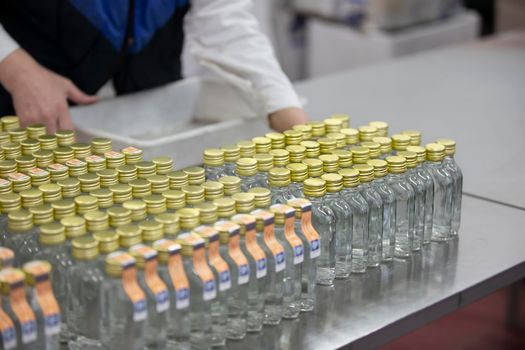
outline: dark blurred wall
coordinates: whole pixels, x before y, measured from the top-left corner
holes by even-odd
[[[493,34],[495,32],[496,0],[463,0],[464,6],[468,8],[476,11],[481,16],[482,22],[481,30],[480,32],[481,36],[485,36]]]

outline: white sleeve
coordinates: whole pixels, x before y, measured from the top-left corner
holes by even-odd
[[[6,57],[18,48],[19,48],[19,46],[4,29],[2,25],[0,23],[0,62]]]
[[[185,28],[186,39],[191,53],[202,64],[217,67],[221,70],[241,78],[248,80],[261,97],[265,109],[268,114],[287,107],[302,107],[299,99],[291,83],[282,70],[276,58],[269,40],[261,31],[256,18],[252,12],[252,0],[191,0],[191,7],[186,19]]]

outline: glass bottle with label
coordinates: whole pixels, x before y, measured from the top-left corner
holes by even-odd
[[[37,327],[38,338],[36,348],[47,350],[59,350],[59,336],[61,325],[61,310],[53,293],[51,282],[51,264],[46,261],[34,260],[23,265],[23,270],[26,276],[26,283],[28,287],[27,294],[28,302],[35,314]]]
[[[193,349],[211,349],[212,330],[211,305],[217,294],[216,282],[213,273],[206,260],[205,251],[205,243],[203,239],[196,235],[187,233],[185,234],[180,234],[177,241],[182,247],[181,253],[182,253],[184,268],[189,280],[190,286],[190,343]]]
[[[360,192],[367,202],[369,208],[368,223],[368,261],[367,266],[372,267],[378,267],[382,258],[382,243],[383,235],[382,231],[383,225],[383,205],[381,197],[373,187],[371,183],[374,179],[374,167],[367,164],[358,164],[353,167],[359,171],[359,178],[361,185],[359,186]]]
[[[452,191],[453,179],[451,175],[443,161],[445,157],[445,146],[436,143],[426,144],[427,161],[425,165],[433,180],[434,184],[434,204],[432,230],[431,240],[439,242],[448,240],[451,232],[452,211],[453,203],[452,198],[453,193]]]
[[[265,253],[257,242],[256,231],[256,219],[252,215],[244,214],[238,214],[232,217],[232,221],[239,225],[240,229],[240,245],[242,251],[249,261],[250,273],[250,278],[248,288],[248,307],[247,332],[257,332],[262,330],[264,314],[265,286],[267,282],[267,258]]]
[[[335,277],[335,268],[336,262],[335,258],[336,236],[336,218],[334,213],[324,199],[326,192],[326,182],[321,179],[311,178],[304,181],[304,192],[306,197],[312,204],[312,223],[315,229],[319,234],[321,242],[321,252],[317,262],[317,284],[331,286]]]
[[[281,204],[275,204],[270,207],[275,219],[275,236],[279,242],[285,249],[286,266],[284,274],[283,317],[290,319],[297,318],[300,312],[301,290],[302,264],[304,260],[304,248],[301,240],[295,233],[295,209],[287,205]]]
[[[98,264],[98,243],[94,238],[87,236],[76,238],[72,241],[72,248],[73,264],[68,270],[67,278],[68,282],[67,295],[68,302],[67,323],[71,338],[68,343],[69,349],[97,349],[101,347],[101,341],[102,329],[100,321],[103,315],[102,310],[101,287],[104,278]]]
[[[110,254],[106,257],[105,266],[105,278],[102,285],[103,305],[104,316],[102,320],[103,330],[102,340],[104,345],[110,349],[121,349],[140,350],[144,349],[144,342],[145,324],[148,314],[146,298],[145,294],[137,282],[135,260],[131,255],[124,252],[118,251]]]
[[[375,180],[371,184],[372,188],[379,194],[382,200],[383,207],[382,224],[382,261],[388,262],[392,260],[394,256],[395,246],[395,201],[396,199],[395,194],[386,182],[385,179],[388,173],[386,160],[375,159],[368,161],[368,164],[374,167]]]
[[[286,266],[285,254],[284,249],[275,237],[274,224],[274,215],[266,210],[258,209],[251,213],[256,219],[256,233],[257,241],[267,257],[267,274],[268,276],[265,290],[264,319],[263,323],[269,325],[279,325],[283,316],[284,270]]]
[[[256,187],[259,185],[257,177],[256,178],[257,172],[257,160],[250,158],[241,158],[236,161],[236,174],[241,180],[241,191],[246,192],[251,188]]]
[[[40,340],[38,336],[36,316],[27,301],[24,283],[24,274],[21,270],[13,268],[6,268],[0,271],[0,289],[2,309],[13,323],[14,327],[10,327],[2,332],[2,337],[8,339],[7,344],[14,345],[18,344],[18,349],[32,349],[30,348],[41,349],[38,345]],[[13,338],[16,334],[16,340]],[[4,344],[6,343],[6,339],[4,339]]]
[[[148,315],[145,326],[145,349],[165,349],[167,342],[168,312],[170,305],[169,293],[166,285],[159,276],[157,272],[157,251],[150,247],[141,244],[137,244],[129,249],[129,253],[135,258],[137,267],[137,279],[141,289],[145,292],[148,311]]]
[[[452,208],[451,229],[450,238],[457,238],[460,225],[461,213],[462,190],[463,184],[463,175],[461,170],[454,157],[456,150],[456,141],[449,139],[438,139],[436,142],[445,146],[445,157],[443,162],[447,170],[451,175],[453,180],[452,199]]]
[[[11,212],[8,215],[7,238],[4,245],[16,252],[15,257],[15,266],[21,266],[32,259],[39,249],[37,241],[38,240],[37,235],[38,230],[33,224],[33,214],[26,210],[23,209]]]
[[[351,260],[352,248],[351,244],[353,234],[352,230],[353,226],[353,217],[351,208],[341,195],[341,191],[343,187],[343,179],[341,175],[329,173],[331,174],[325,174],[320,178],[326,182],[326,191],[325,200],[336,217],[336,262],[335,277],[341,279],[348,278],[351,271]]]
[[[265,153],[256,154],[253,158],[257,161],[257,175],[256,175],[258,186],[266,188],[269,186],[269,176],[268,172],[273,166],[273,156],[269,154]]]
[[[0,246],[0,270],[5,269],[3,268],[13,267],[14,261],[14,253],[11,249],[4,247]]]
[[[406,258],[410,256],[412,251],[414,235],[414,217],[415,193],[412,187],[407,180],[405,176],[406,168],[406,158],[399,156],[391,156],[386,158],[388,165],[388,170],[389,174],[387,178],[388,183],[396,195],[396,233],[395,256],[401,258]]]
[[[219,177],[224,176],[225,172],[224,151],[215,148],[213,149],[207,149],[204,151],[203,158],[204,167],[206,175],[206,179],[212,181],[217,181]]]
[[[167,286],[170,296],[170,307],[168,317],[168,348],[189,348],[190,327],[189,322],[189,309],[190,295],[189,282],[185,272],[180,251],[182,250],[179,244],[167,239],[162,239],[153,243],[153,248],[157,250],[159,259],[158,274]]]
[[[291,182],[289,187],[292,194],[295,198],[300,198],[304,197],[303,188],[303,183],[308,177],[308,168],[305,164],[301,163],[292,163],[286,166],[288,170],[290,170],[291,177]]]
[[[291,175],[290,171],[286,168],[272,168],[269,172],[269,182],[270,188],[272,195],[272,204],[284,204],[289,200],[294,198],[289,186],[291,181],[290,177]]]
[[[235,223],[228,221],[219,221],[213,226],[219,232],[220,252],[221,256],[227,263],[230,271],[232,283],[231,291],[228,296],[228,318],[227,337],[230,339],[244,339],[247,329],[247,317],[248,285],[250,274],[248,262],[247,258],[242,252],[240,248],[240,227]]]

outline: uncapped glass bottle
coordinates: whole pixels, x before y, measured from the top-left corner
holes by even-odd
[[[11,212],[8,215],[7,237],[4,245],[15,252],[15,265],[20,266],[33,259],[34,255],[39,251],[37,234],[38,230],[33,224],[33,215],[27,210],[23,209]]]
[[[289,186],[291,181],[290,177],[291,175],[290,171],[286,168],[272,168],[269,172],[269,182],[270,188],[272,195],[272,204],[284,204],[289,200],[295,198],[292,194]]]
[[[250,158],[241,158],[236,161],[236,174],[241,180],[241,191],[245,192],[249,190],[250,188],[255,187],[259,185],[257,177],[256,178],[257,172],[257,160]]]
[[[457,238],[460,225],[463,181],[463,175],[461,170],[454,157],[456,150],[456,141],[449,139],[438,139],[437,143],[445,146],[445,157],[443,162],[447,170],[451,175],[453,179],[452,200],[452,208],[451,229],[450,238]]]
[[[206,179],[212,181],[217,181],[219,177],[225,175],[224,151],[220,149],[213,148],[211,149],[205,149],[203,156],[204,167],[206,174]]]
[[[324,199],[326,192],[326,182],[321,179],[310,178],[304,181],[304,192],[305,196],[312,204],[312,223],[315,229],[318,233],[320,237],[321,252],[317,262],[317,284],[332,286],[335,276],[336,254],[335,250],[336,246],[336,218],[334,213]]]
[[[303,183],[308,177],[308,168],[305,164],[301,163],[292,163],[286,166],[289,171],[290,169],[290,176],[291,182],[289,187],[292,194],[295,198],[299,198],[304,197],[303,188]]]

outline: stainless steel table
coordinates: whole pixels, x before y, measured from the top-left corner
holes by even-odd
[[[370,120],[384,120],[389,122],[391,133],[410,128],[422,130],[425,143],[440,137],[456,138],[458,145],[457,159],[465,173],[464,192],[525,209],[525,158],[523,154],[525,147],[525,38],[525,32],[504,35],[490,40],[413,56],[409,58],[352,71],[344,72],[297,84],[298,92],[308,99],[307,111],[313,118],[322,119],[333,113],[341,112],[350,114],[352,126],[359,126]]]

